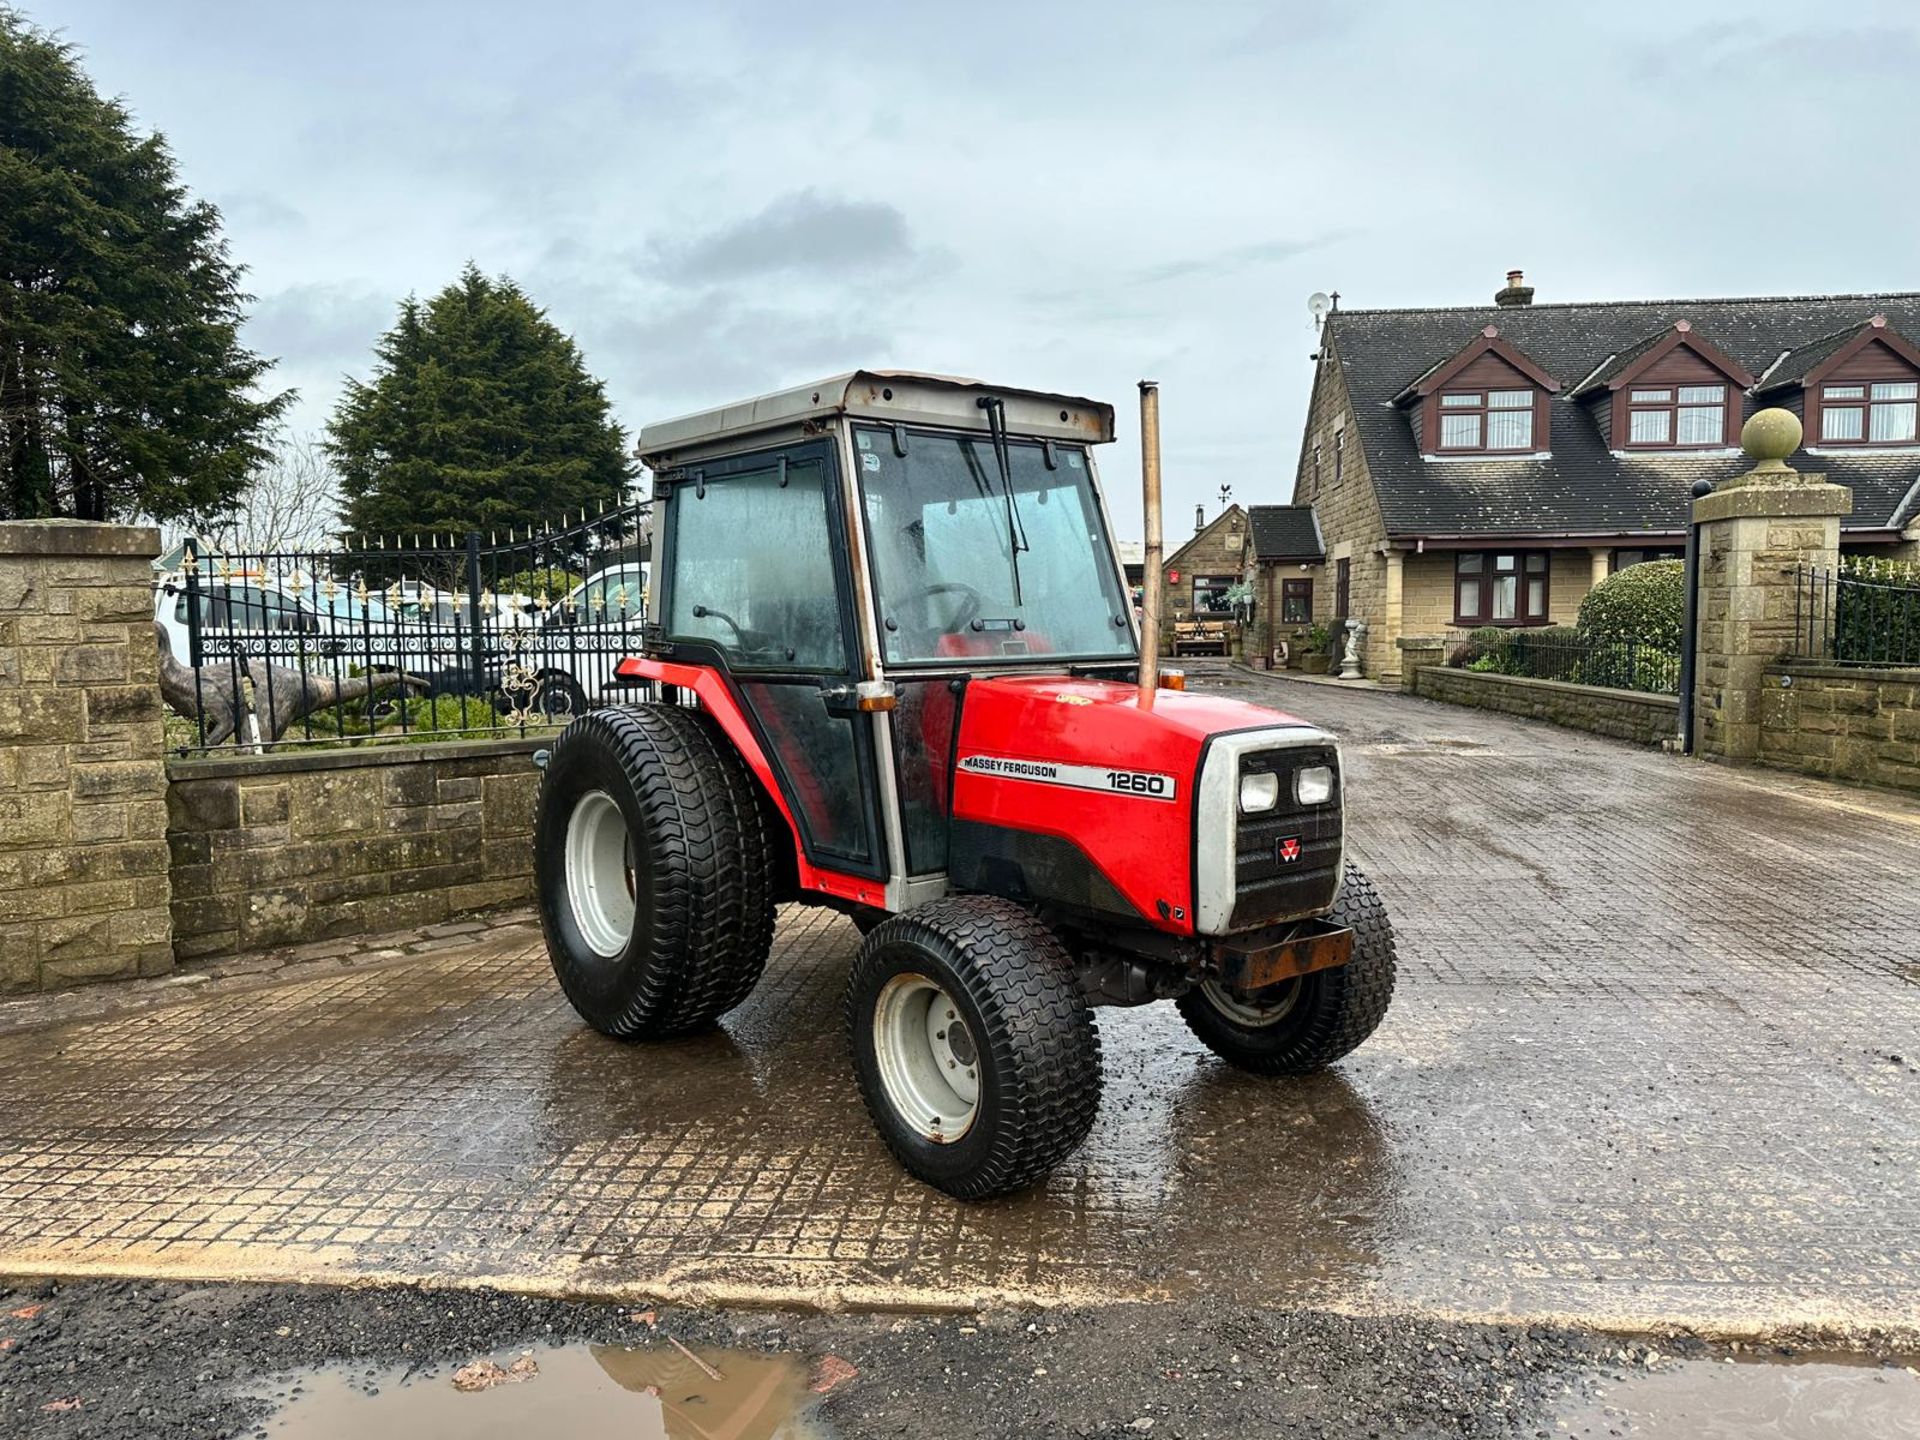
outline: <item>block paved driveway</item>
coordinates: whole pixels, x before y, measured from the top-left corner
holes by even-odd
[[[1338,1070],[1303,1082],[1259,1081],[1228,1070],[1191,1040],[1170,1007],[1099,1012],[1109,1066],[1103,1110],[1086,1148],[1039,1192],[965,1207],[902,1177],[872,1134],[848,1076],[837,1003],[854,929],[817,911],[786,914],[766,982],[720,1033],[670,1046],[629,1048],[584,1031],[555,990],[536,929],[519,913],[400,955],[388,945],[242,982],[219,981],[164,1004],[0,1033],[0,1272],[480,1283],[611,1296],[896,1305],[1111,1299],[1211,1290],[1251,1301],[1484,1316],[1563,1316],[1627,1326],[1676,1321],[1735,1333],[1794,1323],[1915,1329],[1920,1280],[1920,807],[1885,796],[1708,767],[1470,710],[1235,674],[1209,682],[1263,697],[1337,729],[1349,756],[1353,846],[1388,898],[1401,936],[1402,987],[1382,1032]]]

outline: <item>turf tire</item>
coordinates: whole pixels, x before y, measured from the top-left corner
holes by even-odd
[[[535,816],[535,872],[541,922],[558,982],[577,1012],[594,1028],[621,1039],[659,1039],[700,1031],[747,998],[765,966],[774,926],[768,837],[754,779],[709,719],[683,706],[647,704],[596,710],[572,721],[555,741],[542,779]],[[568,893],[568,824],[577,806],[595,790],[609,796],[624,818],[632,849],[633,925],[620,954],[602,955],[587,942]]]
[[[888,918],[868,934],[851,969],[846,998],[847,1023],[859,1089],[880,1135],[902,1166],[918,1178],[958,1198],[976,1200],[1013,1192],[1033,1184],[1082,1143],[1096,1115],[1101,1087],[1099,1034],[1067,953],[1050,929],[1018,905],[990,897],[952,897]],[[929,1140],[897,1113],[880,1075],[875,1038],[875,1011],[882,989],[898,974],[919,974],[933,980],[958,1004],[980,1055],[979,1107],[964,1134],[947,1144]]]
[[[1350,1053],[1373,1033],[1389,1008],[1395,984],[1396,960],[1392,926],[1375,887],[1357,867],[1348,863],[1339,900],[1328,918],[1354,930],[1354,951],[1347,965],[1306,975],[1293,982],[1292,1005],[1280,1019],[1267,1024],[1245,1024],[1226,1011],[1199,985],[1176,1002],[1191,1031],[1212,1051],[1239,1068],[1262,1074],[1304,1074],[1326,1067]]]

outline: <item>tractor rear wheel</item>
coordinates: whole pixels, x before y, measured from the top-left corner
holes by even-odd
[[[884,1142],[910,1174],[961,1199],[980,1199],[1021,1189],[1035,1182],[1081,1144],[1095,1116],[1101,1087],[1098,1033],[1068,955],[1054,934],[1030,913],[1006,901],[978,896],[948,898],[887,919],[869,933],[851,970],[846,1013],[859,1088]]]
[[[774,926],[769,845],[755,782],[735,752],[694,710],[651,704],[592,711],[569,724],[554,743],[542,782],[535,819],[535,870],[541,921],[558,982],[582,1018],[601,1032],[624,1039],[661,1039],[705,1028],[747,997],[765,966]]]
[[[1346,965],[1297,977],[1252,997],[1237,997],[1213,980],[1203,981],[1176,1002],[1194,1035],[1218,1055],[1242,1069],[1265,1074],[1303,1074],[1322,1068],[1349,1054],[1373,1033],[1388,1009],[1395,984],[1396,960],[1392,927],[1375,887],[1355,865],[1347,864],[1340,898],[1327,919],[1351,927],[1354,937],[1352,956]]]

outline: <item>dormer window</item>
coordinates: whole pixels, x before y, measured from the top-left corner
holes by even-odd
[[[1715,447],[1727,444],[1727,386],[1723,384],[1702,385],[1638,386],[1629,389],[1627,442],[1630,447]]]
[[[1534,392],[1528,388],[1479,391],[1444,391],[1440,397],[1440,449],[1444,451],[1531,451],[1533,444]]]
[[[1614,354],[1574,390],[1572,398],[1583,403],[1613,451],[1670,451],[1719,449],[1731,445],[1742,420],[1744,393],[1756,378],[1683,318]]]
[[[1920,381],[1896,381],[1823,384],[1819,388],[1820,422],[1818,433],[1822,444],[1911,444],[1920,436]]]
[[[1501,337],[1497,328],[1489,325],[1453,356],[1436,364],[1400,392],[1392,402],[1407,411],[1423,456],[1434,459],[1474,456],[1537,456],[1548,448],[1549,403],[1560,383],[1517,347]]]
[[[1809,445],[1837,447],[1914,446],[1920,439],[1920,349],[1889,325],[1884,315],[1874,315],[1862,324],[1819,338],[1780,356],[1757,387],[1757,397],[1766,404],[1770,394],[1799,392],[1804,400],[1803,422]]]

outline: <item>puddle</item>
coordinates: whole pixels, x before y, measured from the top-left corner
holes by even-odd
[[[1740,1356],[1732,1362],[1703,1360],[1676,1362],[1602,1386],[1603,1394],[1558,1413],[1554,1435],[1630,1438],[1634,1440],[1920,1440],[1920,1376],[1900,1364],[1887,1366],[1861,1357],[1824,1356],[1795,1360]]]
[[[832,1430],[809,1414],[808,1369],[798,1357],[693,1347],[689,1358],[663,1339],[646,1348],[583,1344],[498,1353],[491,1358],[504,1370],[528,1355],[539,1368],[528,1378],[469,1393],[454,1388],[454,1364],[441,1364],[433,1374],[343,1366],[305,1373],[262,1394],[275,1401],[300,1388],[257,1432],[279,1440],[359,1440],[392,1435],[418,1440],[592,1440],[830,1440]]]

